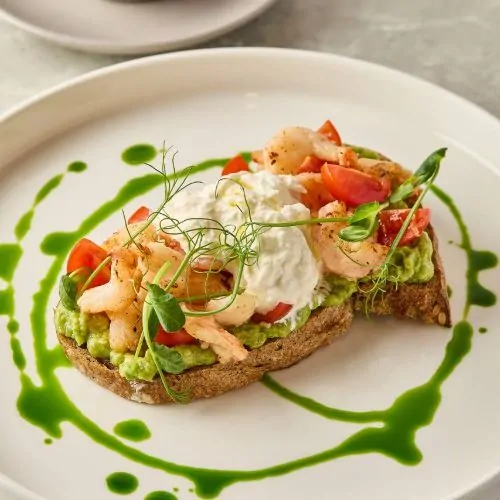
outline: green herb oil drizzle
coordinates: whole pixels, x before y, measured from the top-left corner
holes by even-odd
[[[80,173],[85,171],[88,167],[87,164],[81,161],[76,161],[71,163],[68,167],[68,172]]]
[[[433,193],[447,206],[457,223],[461,236],[460,248],[462,248],[466,254],[467,258],[467,264],[466,279],[467,287],[466,304],[463,313],[463,318],[467,318],[471,306],[476,305],[482,307],[490,307],[496,304],[496,295],[479,283],[479,272],[489,269],[495,268],[498,264],[498,258],[493,252],[481,250],[481,251],[473,249],[471,242],[469,231],[457,207],[449,195],[436,186],[432,186]]]
[[[7,329],[10,334],[10,342],[14,363],[20,371],[24,370],[26,364],[26,360],[23,351],[16,335],[19,330],[19,323],[15,318],[15,303],[13,283],[12,284],[13,277],[23,253],[21,243],[31,228],[32,220],[37,206],[45,200],[62,182],[65,174],[58,174],[50,179],[43,185],[35,196],[32,204],[29,210],[21,216],[15,227],[14,232],[16,239],[15,243],[8,243],[0,244],[0,276],[4,281],[6,285],[4,289],[0,290],[0,315],[4,315],[8,317]],[[66,169],[70,172],[78,172],[82,170],[71,170],[71,165]]]
[[[149,439],[151,437],[151,433],[149,429],[143,421],[137,420],[128,420],[118,423],[114,428],[114,432],[117,436],[121,437],[130,441],[139,442]]]
[[[138,489],[139,483],[138,479],[133,475],[128,473],[122,472],[118,472],[109,475],[106,479],[106,483],[108,487],[108,489],[114,493],[121,495],[128,495],[132,493]]]
[[[164,491],[155,491],[150,493],[143,499],[146,500],[177,500],[177,496],[172,493]]]
[[[471,348],[473,329],[467,319],[471,306],[492,307],[496,302],[495,295],[479,283],[479,271],[493,268],[499,263],[496,255],[487,251],[478,251],[473,249],[467,227],[458,209],[450,197],[440,189],[433,185],[432,191],[449,209],[457,224],[461,235],[460,247],[466,252],[468,265],[466,273],[467,293],[462,320],[454,326],[451,339],[446,348],[445,358],[429,381],[421,386],[411,389],[396,399],[392,406],[384,411],[354,412],[332,408],[300,395],[284,387],[269,375],[264,376],[262,382],[266,387],[287,400],[309,411],[329,419],[355,423],[379,422],[385,425],[381,428],[371,428],[363,430],[348,439],[344,444],[349,442],[351,447],[361,444],[369,451],[375,451],[392,457],[404,463],[415,465],[423,458],[414,443],[415,434],[418,429],[431,423],[441,400],[441,387]],[[372,448],[366,444],[371,440]]]
[[[87,217],[75,231],[67,233],[53,233],[46,236],[41,245],[42,252],[55,257],[34,298],[31,318],[37,369],[42,385],[36,385],[20,366],[21,391],[17,403],[20,416],[44,430],[52,438],[62,437],[61,422],[70,422],[96,442],[140,464],[190,479],[195,485],[197,494],[204,498],[214,498],[226,487],[237,482],[258,480],[278,476],[348,455],[379,452],[410,466],[419,463],[423,456],[414,443],[415,431],[431,422],[441,399],[440,388],[470,349],[473,329],[466,319],[471,305],[492,306],[495,302],[493,293],[480,285],[478,279],[479,271],[496,266],[496,257],[489,252],[477,252],[471,247],[467,229],[456,206],[444,192],[435,190],[441,200],[447,205],[457,221],[463,237],[462,247],[468,254],[467,285],[467,301],[462,321],[455,326],[443,360],[438,369],[427,383],[403,393],[388,410],[367,412],[352,412],[328,407],[288,390],[268,376],[264,382],[266,386],[280,395],[310,411],[330,419],[361,423],[382,422],[383,427],[369,427],[358,432],[334,448],[306,457],[268,468],[245,471],[204,469],[174,463],[147,454],[124,443],[89,420],[73,403],[64,391],[55,373],[55,369],[62,365],[64,357],[58,345],[54,350],[47,347],[46,313],[51,292],[56,283],[67,253],[78,240],[130,201],[160,185],[163,181],[159,175],[151,174],[128,181],[115,197]],[[196,173],[225,163],[228,159],[215,159],[195,166],[189,173]],[[107,483],[111,490],[120,493],[118,484],[121,472],[107,477]],[[6,275],[12,277],[23,249],[11,258]],[[1,299],[0,310],[13,310],[13,305]],[[4,250],[7,255],[13,250]],[[177,173],[183,176],[184,170]]]
[[[137,144],[126,149],[122,154],[122,161],[127,164],[133,166],[137,166],[151,161],[157,156],[157,151],[155,147],[151,145],[147,144]]]

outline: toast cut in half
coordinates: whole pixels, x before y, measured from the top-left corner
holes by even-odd
[[[67,274],[61,278],[60,301],[55,310],[55,325],[59,341],[69,361],[91,380],[122,397],[139,403],[158,404],[211,398],[256,382],[266,373],[294,365],[348,331],[355,313],[421,321],[449,328],[452,324],[445,275],[430,211],[421,202],[436,177],[446,150],[437,150],[413,173],[372,150],[343,144],[331,122],[326,122],[317,132],[301,127],[288,127],[272,138],[263,150],[253,153],[254,171],[240,154],[226,164],[219,182],[198,187],[195,196],[178,180],[165,177],[166,197],[156,212],[142,207],[130,217],[128,224],[100,245],[83,238],[72,250],[68,259]]]

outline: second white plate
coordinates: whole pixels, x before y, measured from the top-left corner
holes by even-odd
[[[142,3],[123,3],[106,0],[46,0],[42,2],[35,0],[0,0],[0,17],[32,33],[55,43],[71,48],[95,53],[137,55],[177,49],[203,42],[237,28],[260,14],[277,0],[159,0]]]

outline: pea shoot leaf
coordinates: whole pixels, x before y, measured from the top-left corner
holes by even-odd
[[[187,368],[181,355],[177,350],[171,349],[166,346],[159,344],[154,343],[153,345],[156,358],[162,370],[168,373],[174,374],[178,374],[182,372]]]
[[[174,332],[179,330],[185,325],[185,315],[178,301],[169,293],[165,291],[159,286],[155,284],[150,283],[147,284],[148,294],[148,300],[157,318],[163,329],[167,332]],[[156,330],[151,330],[151,324],[150,327],[150,331],[155,334]]]
[[[74,311],[78,311],[79,309],[77,302],[78,288],[79,279],[75,277],[72,277],[68,274],[62,276],[59,285],[59,296],[62,304],[67,310]]]

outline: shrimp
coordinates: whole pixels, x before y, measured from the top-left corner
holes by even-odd
[[[301,127],[289,127],[282,130],[268,142],[263,151],[262,155],[254,154],[254,159],[258,159],[262,158],[262,167],[270,171],[275,174],[290,174],[294,175],[298,173],[299,168],[307,156],[314,156],[320,159],[345,166],[349,166],[357,160],[357,156],[352,149],[342,146],[338,146],[329,140],[322,134],[307,128]]]
[[[107,312],[110,319],[110,325],[109,340],[111,349],[118,352],[135,351],[142,331],[142,306],[143,302],[137,299],[122,312]]]
[[[168,291],[176,298],[185,298],[191,296],[200,296],[228,292],[228,287],[225,282],[226,278],[222,273],[206,273],[188,269],[179,276],[176,281]],[[170,265],[165,274],[159,282],[160,286],[164,287],[168,285],[178,270],[185,256],[178,251],[166,246],[162,243],[149,243],[145,248],[146,252],[139,259],[139,268],[144,275],[143,284],[151,282],[163,264],[168,261]]]
[[[248,356],[248,352],[239,341],[236,337],[225,330],[218,324],[213,316],[200,317],[186,316],[186,320],[184,328],[189,334],[204,343],[209,345],[218,356],[221,363],[227,363],[233,361],[242,361]]]
[[[119,247],[114,249],[110,252],[111,258],[111,278],[109,282],[105,284],[85,291],[77,302],[82,312],[92,313],[107,312],[119,312],[124,310],[132,303],[136,296],[135,285],[137,280],[136,265],[136,256],[131,250]]]
[[[177,251],[167,246],[163,243],[155,242],[147,244],[144,248],[144,252],[139,258],[138,268],[141,272],[143,276],[142,283],[144,288],[146,283],[151,283],[162,266],[167,262],[171,263],[164,275],[159,282],[160,286],[164,287],[169,284],[179,268],[183,260],[184,255]],[[170,293],[176,297],[181,297],[185,295],[186,284],[185,281],[185,274],[183,273],[170,288]],[[143,299],[147,292],[142,288],[139,295]]]
[[[326,268],[331,272],[349,279],[359,279],[366,276],[381,266],[389,250],[386,246],[376,243],[372,237],[360,242],[348,242],[341,239],[338,234],[341,229],[347,225],[343,222],[321,223],[313,229],[313,242]],[[336,201],[326,205],[319,210],[319,217],[343,217],[348,214],[344,203]]]
[[[140,231],[146,223],[144,222],[139,222],[137,223],[131,224],[114,233],[102,244],[102,248],[109,252],[112,249],[119,246],[124,246],[130,239],[130,234],[133,236]],[[137,245],[139,246],[144,245],[155,240],[155,236],[156,230],[153,225],[150,225],[134,238],[136,244],[131,244],[130,249],[136,253],[140,253]]]
[[[255,312],[256,306],[256,301],[254,296],[248,293],[244,293],[240,295],[237,295],[233,303],[228,308],[221,312],[214,314],[214,317],[217,322],[224,326],[239,326],[249,320]],[[213,299],[208,302],[206,308],[209,310],[214,311],[226,305],[229,300],[229,296],[223,298]]]
[[[330,202],[334,201],[334,197],[327,189],[321,179],[321,174],[317,173],[299,173],[296,177],[304,189],[306,191],[300,195],[300,201],[314,213],[318,211],[323,206]]]
[[[363,172],[380,179],[388,176],[391,180],[391,188],[394,190],[411,176],[411,172],[400,165],[389,161],[364,158],[360,158],[358,162],[358,168]]]

